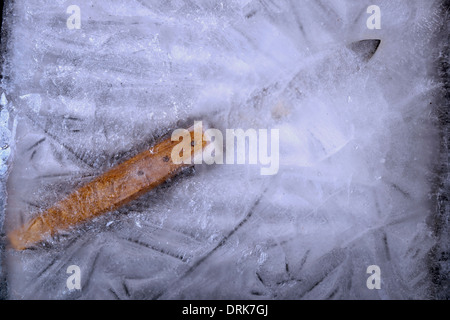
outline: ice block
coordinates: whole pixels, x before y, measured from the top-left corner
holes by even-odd
[[[61,231],[89,220],[98,215],[114,210],[156,187],[175,175],[188,166],[192,166],[193,161],[184,161],[180,164],[174,163],[171,156],[172,150],[180,141],[173,141],[170,137],[165,140],[112,168],[92,181],[80,187],[59,202],[9,234],[9,240],[13,248],[17,250],[22,250],[38,242],[51,237]],[[187,157],[193,157],[204,149],[208,143],[194,138],[194,127],[188,129],[192,141],[190,154],[180,155],[183,160]],[[201,148],[195,148],[194,143],[201,144]]]

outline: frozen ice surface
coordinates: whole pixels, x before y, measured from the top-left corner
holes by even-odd
[[[441,233],[435,232],[436,195],[440,178],[435,169],[440,165],[440,130],[436,110],[444,104],[438,63],[444,53],[442,27],[445,22],[440,1],[377,1],[382,11],[382,29],[370,31],[366,26],[368,1],[166,1],[128,0],[107,1],[17,0],[6,4],[7,49],[4,53],[1,110],[1,173],[6,180],[5,230],[17,226],[95,176],[151,144],[158,137],[196,119],[221,130],[229,128],[280,129],[280,171],[274,176],[261,176],[258,165],[200,165],[116,211],[107,214],[26,251],[5,250],[2,262],[10,299],[185,299],[237,298],[246,299],[401,299],[437,297],[441,289],[432,272],[440,249]],[[68,265],[79,265],[81,272],[81,290],[69,290],[66,285]],[[81,8],[81,29],[67,29],[67,6],[74,4]],[[366,284],[370,264],[381,267],[381,290],[368,290]],[[380,45],[370,60],[364,48],[354,44],[363,39],[381,39]]]

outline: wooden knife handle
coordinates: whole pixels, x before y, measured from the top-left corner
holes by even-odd
[[[38,242],[51,237],[58,232],[86,221],[104,213],[115,209],[127,203],[154,188],[192,164],[176,164],[172,162],[171,154],[173,147],[179,143],[169,138],[157,144],[149,150],[145,150],[134,157],[114,167],[85,185],[77,189],[62,200],[44,212],[8,235],[12,247],[18,250],[22,250]],[[192,144],[191,153],[192,160],[196,152],[203,150],[206,145],[202,138],[202,148],[195,148]],[[190,128],[191,141],[194,141],[194,130]]]

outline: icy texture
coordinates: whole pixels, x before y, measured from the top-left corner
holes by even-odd
[[[6,196],[5,183],[7,176],[7,162],[9,158],[11,152],[10,143],[12,139],[11,135],[11,131],[9,129],[9,113],[7,107],[8,102],[4,93],[2,93],[0,97],[0,195],[1,199],[5,200],[0,203],[0,229],[3,230],[4,218],[4,214],[6,201]],[[4,255],[0,255],[0,299],[6,298],[6,280],[4,276],[2,259]],[[4,247],[4,241],[0,241],[0,252],[3,253]]]
[[[278,299],[390,299],[429,298],[431,290],[429,251],[437,242],[429,221],[435,210],[430,194],[439,152],[439,135],[433,111],[440,90],[435,63],[440,51],[435,36],[443,23],[437,1],[377,1],[382,11],[382,30],[368,30],[366,25],[368,1],[124,1],[95,1],[15,0],[8,21],[10,32],[3,87],[14,122],[13,150],[7,186],[6,228],[16,226],[100,173],[152,143],[154,139],[176,128],[178,120],[191,126],[193,120],[202,120],[217,129],[236,128],[280,128],[280,170],[276,176],[260,176],[258,166],[244,165],[199,166],[119,210],[99,218],[31,250],[5,252],[9,298],[110,299],[251,298]],[[369,60],[351,44],[364,39],[381,39],[379,49]],[[379,265],[382,272],[382,290],[369,290],[366,285],[368,265]],[[67,266],[75,264],[81,268],[82,290],[67,290]],[[81,30],[68,30],[66,8],[72,4],[81,6]]]

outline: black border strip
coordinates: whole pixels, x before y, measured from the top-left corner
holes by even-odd
[[[438,80],[442,85],[440,95],[436,100],[434,110],[439,128],[439,134],[440,144],[439,157],[435,172],[434,191],[435,211],[432,224],[437,241],[437,244],[431,249],[429,257],[431,279],[433,287],[432,298],[440,300],[450,300],[450,265],[449,261],[450,247],[450,228],[449,224],[450,214],[450,176],[449,172],[450,130],[450,29],[449,20],[450,22],[450,0],[442,0],[441,7],[441,18],[443,22],[442,30],[436,35],[439,54],[436,67],[438,74]]]

